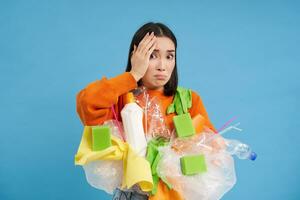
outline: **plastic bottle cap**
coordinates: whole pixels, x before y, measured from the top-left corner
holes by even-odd
[[[250,157],[249,155],[249,159],[254,161],[256,159],[257,155],[255,152],[251,152]]]
[[[125,94],[123,99],[124,105],[126,104],[135,102],[135,100],[134,96],[132,92],[127,92],[129,93]]]

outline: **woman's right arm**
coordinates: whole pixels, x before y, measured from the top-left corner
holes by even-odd
[[[130,72],[126,72],[114,78],[110,79],[106,79],[105,77],[101,80],[96,81],[90,84],[84,89],[79,92],[77,96],[77,111],[83,124],[86,125],[94,125],[101,124],[105,121],[112,118],[113,115],[111,110],[111,106],[117,104],[119,96],[124,94],[137,87],[137,82],[143,77],[147,70],[149,63],[149,59],[151,54],[156,46],[156,38],[154,33],[147,33],[144,37],[138,45],[139,46],[134,45],[134,48],[132,52],[131,59],[132,68]]]
[[[118,76],[110,79],[104,77],[100,80],[91,83],[77,94],[76,102],[77,106],[77,112],[81,120],[84,125],[93,125],[102,124],[104,121],[112,118],[111,106],[117,104],[119,96],[124,94],[137,87],[137,82],[134,77],[130,72],[126,72]]]

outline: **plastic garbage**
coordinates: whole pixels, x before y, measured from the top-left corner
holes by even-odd
[[[83,166],[87,181],[90,185],[98,189],[103,190],[109,194],[113,194],[113,191],[117,188],[121,187],[122,180],[123,174],[123,161],[121,160],[96,160],[98,161],[93,161]],[[103,123],[103,125],[109,126],[111,130],[111,134],[121,139],[123,133],[121,133],[122,129],[120,130],[117,125],[117,121],[115,120],[108,120]]]
[[[123,173],[123,167],[122,160],[98,160],[89,163],[83,166],[85,173],[87,181],[90,185],[98,189],[103,190],[110,194],[113,194],[114,189],[118,188],[121,186]]]
[[[186,139],[175,138],[169,146],[158,148],[163,156],[157,166],[157,171],[160,177],[164,177],[172,186],[177,191],[186,199],[191,200],[216,200],[221,199],[223,195],[227,193],[236,183],[236,177],[234,164],[234,160],[231,155],[219,148],[215,148],[216,143],[222,140],[221,136],[210,132],[205,132]],[[180,157],[188,155],[194,155],[199,154],[204,155],[207,168],[206,172],[190,176],[186,176],[182,174],[180,162]]]
[[[172,135],[171,132],[166,125],[165,122],[163,115],[161,111],[159,103],[156,97],[151,97],[148,93],[146,88],[142,86],[142,87],[137,88],[134,92],[137,104],[143,109],[144,113],[144,125],[147,141],[150,141],[152,138],[161,137],[169,139]]]
[[[256,159],[257,155],[255,152],[253,152],[249,146],[249,145],[243,143],[237,140],[235,140],[225,139],[226,151],[227,152],[232,155],[236,155],[239,159],[247,159],[255,161],[254,160]]]
[[[146,155],[147,143],[144,131],[143,124],[143,112],[142,108],[135,103],[135,100],[132,92],[126,94],[125,99],[126,104],[122,110],[121,113],[125,134],[126,141],[134,150],[137,154],[143,157],[147,156]]]
[[[111,134],[119,138],[119,139],[123,139],[124,132],[123,127],[123,126],[122,122],[120,122],[116,120],[108,120],[104,122],[103,125],[109,126],[111,130]]]

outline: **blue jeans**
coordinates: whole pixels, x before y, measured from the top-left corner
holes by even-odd
[[[115,189],[112,200],[148,200],[148,196],[134,191],[123,191],[117,188],[118,189]]]

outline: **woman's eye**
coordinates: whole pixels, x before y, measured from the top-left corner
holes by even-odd
[[[169,59],[173,59],[174,57],[174,55],[170,54],[172,55],[168,55],[167,58]]]
[[[156,57],[153,53],[150,55],[150,59],[152,59]]]

